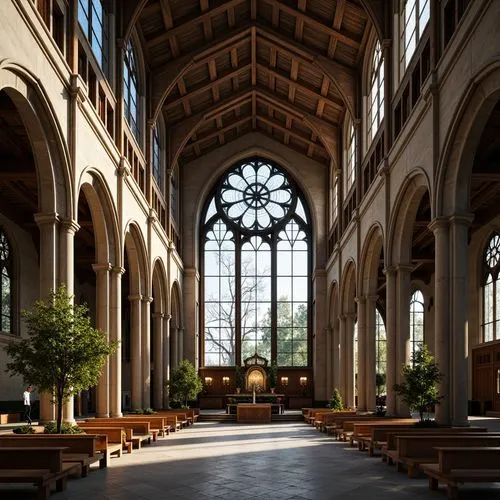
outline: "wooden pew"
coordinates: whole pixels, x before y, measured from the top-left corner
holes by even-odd
[[[66,489],[68,475],[80,472],[80,466],[76,463],[63,463],[62,457],[65,447],[34,447],[2,447],[0,455],[0,483],[32,483],[37,487],[38,493],[38,500],[46,500],[50,498],[50,485],[55,482],[57,492]]]
[[[322,432],[326,432],[326,427],[333,424],[337,418],[344,416],[348,416],[352,417],[356,416],[356,412],[352,411],[334,411],[336,412],[322,413],[317,414],[317,421],[318,423],[317,428]]]
[[[371,441],[372,429],[378,427],[412,427],[415,423],[415,419],[387,419],[385,420],[376,420],[365,422],[355,422],[353,426],[353,431],[350,437],[350,444],[353,445],[356,441],[358,444],[358,449],[362,452]]]
[[[182,428],[190,426],[194,423],[193,418],[187,414],[186,410],[163,410],[155,414],[160,416],[167,417],[176,416],[178,421],[181,425]]]
[[[454,435],[483,433],[487,432],[487,429],[483,427],[458,427],[454,428],[450,427],[446,428],[419,428],[414,427],[410,428],[403,428],[399,430],[387,432],[387,437],[386,444],[382,446],[381,451],[382,461],[387,461],[388,465],[391,465],[398,454],[396,437],[400,435],[414,435],[418,436],[435,435]]]
[[[438,463],[428,464],[422,464],[421,469],[429,477],[429,488],[432,490],[437,490],[439,481],[447,485],[448,500],[455,500],[458,496],[458,484],[469,482],[500,482],[500,447],[464,447],[460,446],[450,447],[438,447],[436,449],[438,456]]]
[[[16,434],[10,434],[0,435],[0,448],[9,447],[65,447],[62,458],[63,463],[78,463],[81,468],[81,476],[84,477],[88,475],[89,466],[93,463],[98,462],[104,466],[103,458],[103,454],[97,451],[96,443],[97,437],[82,434],[80,435],[59,435],[38,433],[22,435]]]
[[[113,426],[118,425],[123,425],[123,421],[134,422],[148,422],[150,425],[150,430],[158,430],[158,435],[163,437],[170,432],[171,428],[169,424],[167,424],[165,417],[153,415],[154,416],[146,415],[130,415],[130,416],[110,418],[96,418],[86,420],[89,422],[103,422],[107,425]]]
[[[343,428],[344,422],[365,421],[380,420],[380,417],[373,416],[359,415],[340,415],[340,414],[333,417],[329,417],[329,423],[325,425],[325,429],[328,435],[333,435],[337,438],[340,438],[343,433]],[[350,432],[353,428],[351,424],[347,424],[350,426]]]
[[[124,428],[115,426],[103,426],[85,430],[88,435],[94,435],[98,437],[96,444],[98,450],[105,454],[105,464],[108,464],[112,455],[116,455],[117,457],[121,457],[124,447],[130,453],[133,445],[126,443],[126,433]]]
[[[390,425],[394,422],[398,422],[404,419],[397,418],[394,419],[381,417],[362,417],[355,416],[357,417],[351,418],[347,417],[342,420],[341,424],[337,423],[337,427],[336,432],[338,439],[345,441],[349,439],[351,446],[353,442],[351,438],[354,432],[354,425],[357,423],[365,423],[380,422],[381,425]]]
[[[414,477],[418,471],[421,464],[429,464],[438,462],[438,454],[435,448],[440,446],[451,447],[455,446],[468,447],[500,447],[500,434],[493,435],[486,433],[475,433],[472,435],[463,433],[458,435],[436,435],[432,436],[408,435],[404,435],[396,436],[398,455],[395,460],[398,471],[402,471],[404,466],[408,469],[408,477]]]
[[[150,444],[152,439],[156,442],[159,430],[150,430],[150,422],[142,422],[133,420],[129,421],[123,420],[125,421],[120,421],[120,426],[125,428],[127,434],[126,439],[127,442],[132,442],[134,448],[140,449],[142,441]],[[91,420],[79,424],[80,428],[86,429],[94,427],[101,427],[103,426],[102,422],[95,422]]]
[[[310,424],[314,424],[314,421],[317,413],[322,413],[320,412],[328,413],[332,411],[328,408],[309,408],[305,417],[305,421]]]

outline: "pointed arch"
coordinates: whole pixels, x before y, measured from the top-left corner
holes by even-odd
[[[384,236],[381,222],[376,222],[370,228],[364,242],[361,254],[360,265],[360,277],[359,290],[362,295],[376,295],[378,286],[378,271],[380,264],[380,256],[383,251],[384,245]]]
[[[154,300],[152,307],[154,313],[166,313],[168,296],[167,291],[167,276],[164,262],[159,256],[153,261],[152,287]]]
[[[356,292],[356,266],[353,259],[349,259],[344,267],[344,270],[342,275],[340,291],[341,297],[341,313],[344,314],[354,313],[356,309],[355,304]]]
[[[150,283],[147,263],[148,263],[147,251],[144,238],[138,224],[133,221],[128,221],[126,225],[125,234],[125,250],[128,256],[130,279],[130,291],[131,295],[143,295],[149,297]]]

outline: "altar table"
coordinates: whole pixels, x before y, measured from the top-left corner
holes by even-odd
[[[271,423],[271,404],[267,403],[239,403],[237,406],[237,423]]]

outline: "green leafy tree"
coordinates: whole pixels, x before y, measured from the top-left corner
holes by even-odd
[[[438,383],[442,380],[443,376],[429,351],[427,346],[424,344],[421,349],[413,353],[411,360],[411,364],[404,366],[402,372],[404,379],[403,383],[394,385],[395,392],[399,395],[412,411],[418,411],[420,416],[420,423],[424,420],[424,412],[432,405],[439,404],[443,396],[439,396],[438,391]]]
[[[344,405],[342,401],[341,395],[338,389],[336,388],[335,388],[332,394],[329,402],[327,406],[334,411],[340,411],[344,409]]]
[[[241,366],[237,365],[236,364],[235,371],[235,383],[237,388],[243,389],[245,384],[245,379],[243,370]]]
[[[278,370],[277,365],[275,361],[272,361],[269,367],[269,387],[271,388],[275,388],[277,384],[277,380]]]
[[[10,360],[7,364],[7,371],[12,375],[21,375],[27,384],[37,387],[40,392],[46,392],[53,395],[53,401],[57,406],[57,433],[61,430],[63,403],[80,391],[96,385],[108,356],[116,351],[117,342],[108,343],[105,334],[92,326],[87,307],[83,305],[74,305],[72,296],[68,294],[65,285],[61,285],[56,291],[52,291],[48,299],[36,301],[31,309],[23,312],[28,334],[27,338],[10,342],[6,348]]]
[[[167,383],[169,394],[171,400],[180,404],[187,408],[189,399],[190,400],[196,399],[198,395],[203,389],[203,384],[192,363],[189,360],[183,359],[178,367],[171,371],[171,379]]]

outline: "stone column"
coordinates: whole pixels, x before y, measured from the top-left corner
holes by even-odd
[[[163,404],[163,388],[164,382],[163,378],[164,374],[163,361],[164,352],[163,347],[163,337],[164,313],[153,313],[153,319],[154,325],[153,329],[154,339],[154,397],[153,407],[157,409],[161,409]]]
[[[172,327],[171,325],[170,329],[171,347],[170,353],[171,357],[171,369],[176,368],[178,365],[179,360],[178,359],[178,328],[176,327]]]
[[[150,305],[152,301],[152,297],[142,297],[142,304],[141,318],[142,328],[141,342],[142,346],[141,354],[142,368],[142,396],[143,408],[147,408],[151,407],[151,372],[150,349],[151,344]]]
[[[122,417],[122,329],[122,307],[122,286],[122,276],[125,271],[124,267],[115,266],[111,269],[110,300],[110,340],[119,342],[116,352],[110,356],[110,386],[109,390],[110,394],[110,409],[111,417]]]
[[[356,299],[357,305],[357,334],[358,340],[357,349],[358,353],[357,366],[357,392],[358,396],[357,407],[358,411],[366,411],[367,407],[366,400],[366,323],[366,301],[365,297],[359,297]]]
[[[180,327],[177,330],[177,346],[178,350],[177,359],[177,367],[180,363],[184,358],[184,328]]]
[[[439,386],[439,393],[444,396],[440,404],[436,406],[436,419],[440,424],[449,425],[451,420],[450,365],[450,357],[451,339],[449,310],[450,304],[449,276],[450,258],[449,235],[449,221],[445,218],[437,218],[432,221],[428,228],[434,233],[435,243],[435,290],[434,295],[435,313],[435,357],[438,362],[440,371],[445,375]]]
[[[365,386],[367,411],[374,411],[376,408],[376,304],[378,296],[366,296],[366,320],[365,343],[365,355],[366,367],[365,372],[366,388]]]
[[[326,393],[327,399],[331,397],[332,391],[332,328],[328,326],[325,330],[326,342],[326,362],[325,379]]]
[[[346,378],[346,387],[347,397],[345,402],[348,407],[353,408],[355,407],[354,386],[354,362],[353,343],[354,325],[356,317],[356,313],[348,313],[346,316],[346,350],[345,356]]]
[[[383,270],[386,277],[386,331],[387,353],[387,370],[386,379],[387,393],[386,406],[388,415],[396,415],[396,401],[395,394],[392,388],[396,381],[396,327],[396,314],[397,310],[396,297],[396,272],[394,267],[387,267]]]
[[[163,331],[163,358],[164,380],[165,384],[170,378],[170,324],[171,314],[164,314]],[[169,408],[169,394],[167,389],[163,391],[163,408]]]
[[[347,373],[346,362],[346,338],[347,320],[346,315],[341,315],[339,318],[339,355],[338,360],[339,388],[344,404],[346,404],[347,400],[347,390],[346,377]]]
[[[473,218],[472,215],[459,216],[454,214],[450,219],[452,268],[451,275],[451,323],[453,335],[452,350],[451,376],[452,384],[450,394],[453,395],[451,411],[452,422],[453,426],[468,426],[468,377],[467,308],[468,239],[468,230]]]
[[[112,267],[109,263],[100,263],[92,266],[96,274],[96,327],[105,333],[107,341],[109,341],[109,299],[110,295],[109,290],[109,273]],[[98,417],[109,417],[109,360],[103,368],[97,387],[96,394],[97,403],[96,410]]]
[[[333,384],[333,388],[340,388],[340,331],[339,333],[340,325],[340,319],[336,317],[334,324],[332,334],[332,342],[333,346],[332,359],[332,370]]]
[[[410,319],[409,307],[411,290],[411,277],[412,265],[398,265],[397,270],[396,290],[397,292],[397,328],[396,345],[397,351],[396,358],[397,362],[396,383],[400,383],[403,381],[402,372],[402,367],[410,360],[410,327],[409,323]],[[396,408],[398,415],[403,416],[409,415],[409,410],[406,404],[405,405],[400,397],[396,402]]]
[[[57,252],[57,238],[59,217],[55,212],[48,214],[35,214],[34,218],[40,232],[39,276],[40,288],[40,299],[47,299],[49,292],[56,290],[56,280],[57,274],[56,270]],[[48,393],[40,393],[40,423],[43,423],[55,420],[55,408],[52,402],[52,395]]]
[[[142,393],[141,350],[141,305],[142,295],[139,295],[128,296],[130,303],[130,326],[131,348],[131,403],[132,409],[142,408]]]
[[[60,230],[59,281],[61,283],[65,283],[68,293],[74,295],[74,236],[80,227],[76,222],[70,219],[62,220]],[[74,423],[74,398],[71,397],[63,406],[63,421],[67,422]]]

